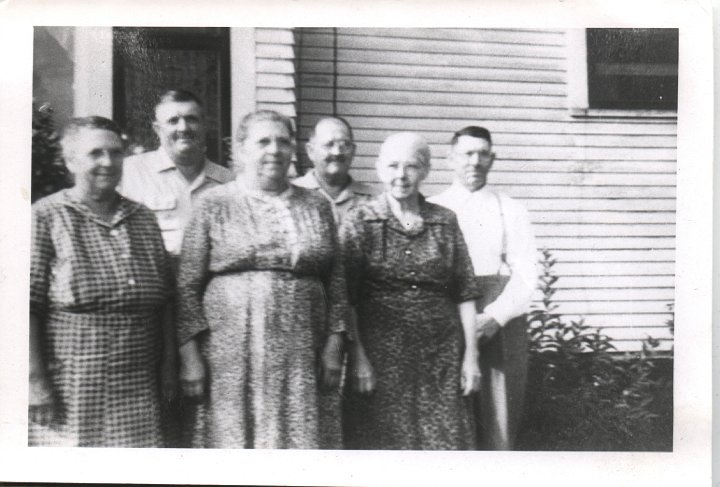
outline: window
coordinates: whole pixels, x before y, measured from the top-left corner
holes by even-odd
[[[588,96],[589,108],[608,109],[664,110],[677,110],[678,90],[678,29],[586,29],[587,41]]]

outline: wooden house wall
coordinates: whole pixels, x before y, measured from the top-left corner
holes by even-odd
[[[555,298],[567,319],[580,319],[612,336],[619,349],[638,349],[646,336],[662,339],[664,348],[670,348],[673,339],[666,324],[674,294],[676,127],[675,119],[572,117],[568,105],[568,34],[562,30],[474,29],[396,29],[295,29],[297,117],[302,140],[319,117],[335,113],[346,118],[353,126],[358,147],[353,172],[357,179],[375,184],[374,162],[381,141],[393,132],[407,130],[419,132],[431,143],[433,169],[422,191],[429,196],[445,189],[453,177],[444,158],[452,132],[468,124],[481,124],[492,131],[497,158],[489,183],[523,202],[529,210],[540,249],[548,248],[558,262],[554,270],[559,277]],[[291,48],[258,29],[258,82],[263,104],[288,103],[289,62],[266,59],[265,54],[290,56]]]

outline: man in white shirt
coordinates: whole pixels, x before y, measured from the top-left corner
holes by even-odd
[[[205,123],[202,103],[194,94],[181,90],[171,90],[162,94],[154,110],[153,128],[161,143],[157,150],[125,158],[122,179],[118,190],[127,198],[143,203],[153,211],[157,218],[166,248],[176,267],[180,251],[184,228],[191,216],[192,205],[201,193],[215,186],[231,181],[235,174],[228,169],[213,163],[205,158]],[[177,399],[164,408],[162,425],[166,446],[173,447],[189,446],[182,437],[182,425],[185,407],[181,399]]]
[[[158,220],[167,251],[175,258],[179,255],[184,228],[190,218],[193,203],[201,193],[212,187],[234,180],[234,172],[205,158],[205,121],[202,103],[194,94],[183,90],[170,90],[161,95],[154,111],[153,128],[161,143],[157,150],[125,158],[122,180],[119,189],[124,196],[144,204],[154,212]]]
[[[533,233],[525,207],[513,199],[488,187],[486,183],[495,158],[490,132],[482,127],[470,126],[454,133],[448,158],[455,175],[454,182],[448,190],[429,200],[453,210],[456,214],[468,246],[476,276],[485,293],[485,297],[477,302],[476,336],[481,342],[481,370],[483,375],[480,400],[476,402],[476,419],[478,423],[480,443],[489,450],[512,450],[522,413],[527,369],[527,342],[525,314],[529,309],[537,283],[537,252]]]
[[[314,164],[314,168],[293,181],[294,185],[316,190],[331,202],[336,222],[339,224],[346,213],[360,202],[368,199],[377,193],[373,188],[355,180],[349,174],[356,148],[353,138],[352,130],[348,122],[339,117],[326,117],[319,120],[314,127],[306,148],[307,155]]]

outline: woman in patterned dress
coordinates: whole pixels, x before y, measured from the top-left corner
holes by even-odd
[[[227,448],[323,448],[318,415],[319,387],[336,388],[340,377],[342,343],[347,309],[346,286],[329,202],[311,190],[289,185],[287,174],[295,146],[291,120],[273,111],[259,111],[245,116],[238,130],[238,157],[245,170],[240,180],[210,190],[203,196],[185,233],[178,280],[179,308],[180,377],[183,393],[200,401],[195,422],[193,446]]]
[[[73,119],[61,139],[66,163],[75,180],[75,186],[42,199],[32,207],[32,231],[30,307],[30,361],[29,444],[33,446],[72,446],[149,447],[160,446],[158,368],[162,359],[162,391],[169,397],[176,383],[174,334],[166,310],[172,287],[171,273],[159,228],[150,210],[119,195],[115,189],[122,175],[123,145],[117,125],[101,116]]]
[[[475,299],[478,295],[467,250],[455,217],[451,211],[426,201],[417,189],[429,172],[430,151],[425,141],[414,133],[400,133],[389,137],[381,147],[377,163],[378,176],[385,189],[384,194],[360,206],[343,221],[340,240],[344,250],[350,302],[356,312],[358,333],[350,348],[350,382],[352,386],[344,402],[345,446],[355,449],[474,449],[475,431],[468,396],[479,388],[478,352],[474,335]]]

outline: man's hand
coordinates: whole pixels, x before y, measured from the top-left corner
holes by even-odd
[[[484,343],[490,340],[500,330],[501,326],[493,317],[486,313],[477,314],[475,325],[475,337],[480,343]]]

